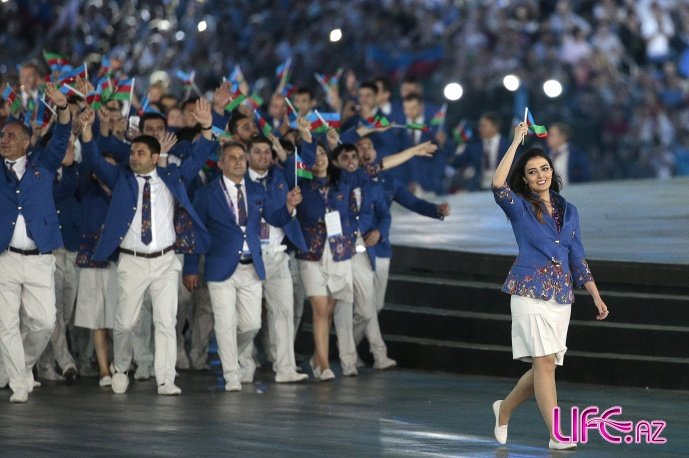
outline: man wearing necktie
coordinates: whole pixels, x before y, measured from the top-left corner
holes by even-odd
[[[218,165],[224,174],[196,192],[194,205],[201,220],[210,233],[210,245],[205,254],[205,268],[204,273],[210,295],[215,324],[215,333],[227,391],[241,391],[241,383],[252,383],[256,366],[252,356],[252,342],[261,326],[261,309],[262,283],[266,274],[261,252],[260,232],[262,218],[271,225],[280,227],[289,222],[296,206],[301,200],[300,189],[296,188],[289,192],[282,201],[273,201],[266,196],[266,191],[261,185],[246,178],[247,164],[246,149],[242,143],[231,142],[224,144],[218,159]],[[199,286],[199,255],[186,255],[184,266],[184,284],[191,291]]]
[[[10,402],[25,402],[34,387],[32,368],[49,342],[56,318],[54,277],[55,261],[52,251],[63,245],[57,214],[53,198],[53,185],[56,173],[66,152],[70,131],[70,115],[65,96],[48,84],[45,95],[57,106],[58,120],[48,147],[38,152],[29,152],[30,132],[22,123],[10,122],[1,130],[0,151],[5,165],[0,183],[0,264],[0,349],[6,372],[0,386],[9,385],[13,392]]]
[[[192,156],[179,166],[171,164],[164,168],[156,166],[160,155],[160,144],[154,136],[142,135],[132,141],[129,167],[111,165],[100,155],[92,136],[91,127],[95,114],[89,109],[82,114],[84,160],[93,169],[100,180],[112,190],[112,198],[102,233],[93,257],[95,261],[104,261],[119,250],[119,259],[117,268],[119,295],[113,335],[115,371],[112,378],[112,390],[118,394],[126,392],[129,382],[127,373],[132,359],[132,335],[142,307],[144,294],[148,290],[152,300],[155,348],[154,369],[159,395],[178,395],[182,390],[174,384],[177,347],[175,328],[178,298],[178,278],[181,264],[174,251],[178,249],[189,254],[204,250],[208,242],[208,232],[198,217],[187,195],[186,184],[192,181],[207,159],[215,144],[211,135],[211,112],[209,103],[204,98],[197,100],[193,114],[202,127],[202,134],[197,147],[192,148]]]
[[[281,383],[298,382],[304,380],[309,376],[297,372],[294,350],[294,295],[289,260],[287,241],[305,251],[306,245],[300,226],[295,218],[291,218],[286,225],[280,227],[274,226],[262,219],[260,229],[261,254],[265,268],[266,276],[263,286],[263,295],[267,312],[265,329],[267,333],[266,353],[272,362],[276,382]],[[268,198],[277,202],[284,202],[291,187],[284,173],[289,173],[291,179],[295,173],[286,171],[274,163],[272,145],[268,139],[260,137],[251,141],[248,148],[248,173],[245,177],[259,184],[265,189]],[[289,170],[293,170],[294,156],[287,158]],[[303,142],[311,147],[311,143]]]

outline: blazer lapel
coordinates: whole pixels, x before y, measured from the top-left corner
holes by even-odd
[[[223,217],[230,221],[232,226],[240,229],[236,222],[236,216],[233,210],[230,206],[221,182],[223,178],[221,177],[213,188],[212,192],[213,194],[216,206],[222,210],[219,210],[223,213]]]

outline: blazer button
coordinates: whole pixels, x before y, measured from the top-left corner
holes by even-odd
[[[123,237],[119,237],[119,240],[123,240]]]
[[[554,242],[558,244],[561,242],[558,240],[557,240]]]
[[[133,207],[133,210],[136,211],[136,207]]]
[[[238,254],[241,255],[242,253],[242,251],[238,251]]]
[[[20,210],[22,210],[22,206],[18,206],[18,210],[22,211]]]
[[[19,194],[20,192],[19,188],[18,190],[17,188],[16,193]]]

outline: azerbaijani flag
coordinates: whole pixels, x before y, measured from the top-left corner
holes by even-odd
[[[256,120],[259,128],[265,137],[267,137],[272,133],[272,129],[270,125],[261,117],[258,111],[259,110],[254,110]]]
[[[439,126],[444,125],[445,119],[446,118],[447,104],[443,104],[441,108],[438,112],[435,113],[433,117],[429,123],[432,126]]]
[[[473,137],[473,133],[472,129],[468,125],[464,119],[453,129],[452,133],[454,141],[458,144],[462,144],[466,143]]]
[[[124,79],[122,80],[118,80],[116,84],[115,90],[112,92],[111,97],[112,100],[131,101],[131,94],[133,87],[133,79]]]
[[[21,100],[16,94],[13,90],[9,83],[7,83],[5,88],[2,93],[2,99],[9,103],[10,111],[13,115],[19,112],[22,106]]]
[[[86,103],[94,110],[98,110],[102,107],[101,93],[102,87],[99,85],[97,89],[88,93],[86,97]]]
[[[375,128],[386,127],[390,126],[388,119],[384,116],[380,114],[375,115],[370,117],[365,120],[365,124],[369,127]]]
[[[58,81],[61,84],[70,84],[76,81],[77,78],[85,79],[87,76],[87,71],[86,64],[82,62],[82,65],[65,72],[60,75]]]
[[[182,81],[184,86],[184,90],[189,92],[193,89],[195,74],[194,70],[190,72],[185,72],[177,69],[176,76]]]
[[[99,77],[108,76],[112,74],[113,72],[111,62],[109,58],[105,55],[103,55],[101,59],[101,65],[98,74]]]
[[[212,126],[211,131],[214,136],[219,139],[227,140],[231,140],[232,139],[232,135],[228,132],[216,126]]]
[[[288,59],[277,67],[275,73],[277,80],[281,80],[285,79],[289,77],[289,72],[291,64],[291,58],[288,58]]]
[[[291,98],[296,92],[298,89],[298,87],[290,83],[286,83],[284,88],[282,90],[281,95],[282,95],[287,98]]]
[[[43,56],[51,71],[57,71],[57,72],[61,71],[64,66],[70,64],[67,58],[59,53],[43,51]]]
[[[137,112],[137,116],[142,116],[146,114],[152,113],[164,116],[166,116],[154,106],[150,104],[148,97],[144,97],[141,102],[141,104]]]
[[[405,124],[405,128],[407,129],[414,130],[419,130],[423,132],[428,132],[429,130],[428,126],[422,123],[417,123],[411,122]]]
[[[230,103],[225,106],[225,110],[231,112],[242,104],[248,97],[240,91],[237,84],[233,83],[232,92],[232,99]]]
[[[245,81],[245,79],[240,67],[238,63],[233,69],[228,79],[234,85],[238,85]]]
[[[259,93],[254,93],[249,97],[245,99],[247,104],[253,109],[256,110],[262,106],[264,102],[262,98],[257,94]]]
[[[100,87],[101,100],[104,101],[110,100],[109,99],[112,94],[114,87],[111,79],[105,77],[100,80],[98,84],[99,89]]]
[[[529,128],[537,137],[542,138],[547,138],[547,131],[545,126],[539,125],[536,124],[532,116],[531,111],[527,111],[527,124]]]
[[[45,127],[50,121],[50,116],[46,116],[46,104],[41,101],[36,108],[36,116],[35,120],[37,125],[41,128]],[[44,99],[44,95],[42,93],[38,95],[40,99]]]
[[[311,171],[303,161],[300,155],[295,151],[295,161],[296,173],[297,177],[301,177],[303,178],[313,180],[313,175]]]

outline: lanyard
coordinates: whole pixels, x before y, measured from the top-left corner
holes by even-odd
[[[227,188],[223,177],[221,177],[220,182],[222,188],[228,205],[231,211],[235,218],[235,223],[239,224],[238,223],[238,214],[232,202],[229,192]]]

